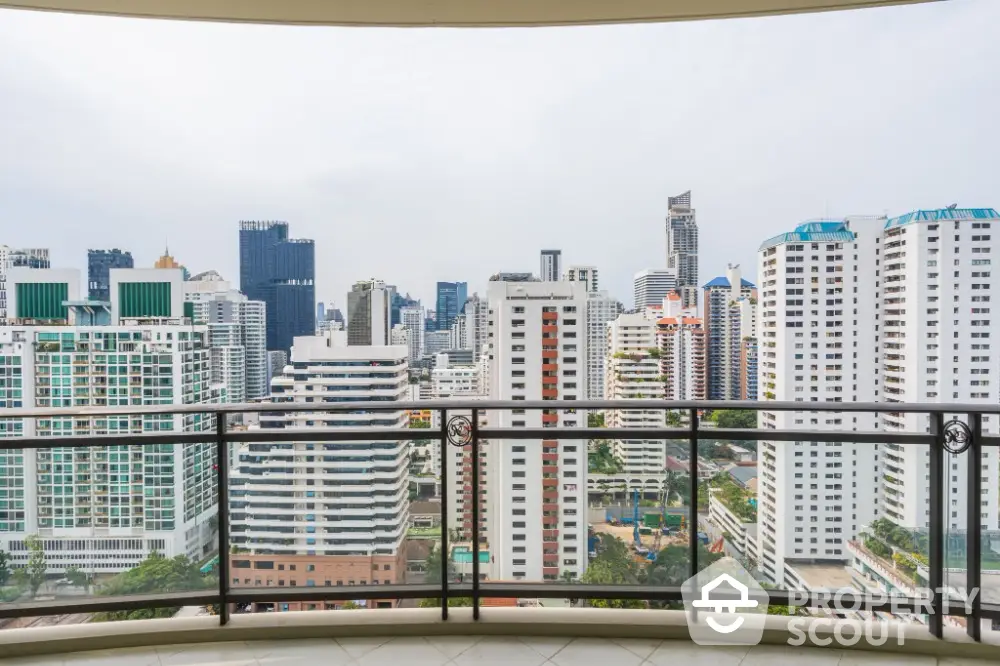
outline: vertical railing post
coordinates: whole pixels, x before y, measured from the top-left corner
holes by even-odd
[[[446,409],[440,409],[440,439],[439,443],[441,463],[440,468],[441,498],[441,517],[442,523],[440,547],[441,573],[441,596],[442,620],[448,620],[449,579],[448,578],[449,571],[448,542],[449,523],[448,508],[448,498],[451,490],[448,486],[448,475],[450,463],[448,459],[448,413]]]
[[[931,590],[931,614],[928,621],[930,633],[940,639],[943,635],[942,598],[941,590],[943,585],[944,554],[943,543],[944,536],[943,525],[943,473],[945,444],[944,413],[936,412],[931,415],[931,431],[935,438],[931,445],[929,469],[930,478],[929,497],[930,510],[929,533],[929,583]]]
[[[698,408],[690,408],[689,413],[689,448],[690,468],[689,472],[690,484],[689,494],[690,514],[688,529],[689,533],[689,557],[690,575],[694,576],[699,572],[698,553],[698,478]]]
[[[971,596],[971,614],[966,617],[968,636],[976,641],[981,641],[981,536],[982,522],[981,518],[982,506],[982,450],[981,443],[983,414],[976,413],[970,415],[972,422],[971,440],[966,452],[967,458],[968,491],[967,498],[967,561],[966,592]]]
[[[472,409],[471,432],[472,490],[473,495],[472,514],[472,533],[473,551],[472,570],[473,580],[472,585],[473,619],[478,621],[480,612],[480,564],[479,560],[480,532],[479,524],[480,520],[480,511],[479,444],[479,436],[478,409]]]
[[[229,620],[230,610],[228,602],[230,561],[229,560],[229,498],[228,494],[229,474],[229,464],[228,445],[226,431],[226,413],[216,412],[216,436],[217,458],[216,480],[218,489],[218,515],[219,561],[218,571],[219,579],[219,611],[220,625],[225,626]]]

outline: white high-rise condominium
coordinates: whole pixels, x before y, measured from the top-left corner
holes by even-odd
[[[0,408],[88,408],[98,414],[31,419],[4,419],[0,427],[1,437],[41,437],[183,431],[215,431],[212,417],[202,414],[99,415],[100,409],[160,405],[208,404],[221,402],[224,388],[209,381],[210,361],[206,327],[159,315],[147,320],[140,311],[150,302],[132,302],[130,323],[111,322],[109,309],[80,304],[79,276],[75,271],[17,270],[9,275],[16,296],[11,309],[20,315],[0,330]],[[141,447],[103,447],[0,450],[0,549],[10,553],[14,567],[27,564],[26,535],[40,534],[50,574],[77,567],[88,573],[107,574],[133,569],[154,550],[169,557],[181,555],[200,560],[215,546],[211,517],[216,516],[216,449],[212,443],[164,444]],[[140,295],[149,288],[149,282],[124,286]],[[97,321],[101,324],[79,325],[78,321]]]
[[[349,345],[372,346],[388,346],[390,342],[391,318],[391,293],[383,281],[374,279],[356,282],[348,296],[347,339]]]
[[[646,269],[634,275],[634,310],[641,311],[648,306],[659,306],[667,295],[676,290],[678,283],[676,273],[669,269]]]
[[[665,399],[680,400],[704,400],[704,374],[705,350],[702,320],[694,316],[695,309],[683,307],[680,295],[672,291],[658,307],[650,306],[640,313],[622,314],[607,326],[607,351],[605,375],[605,398],[615,400],[647,400],[661,402]],[[666,463],[666,442],[661,439],[636,439],[614,441],[614,454],[622,463],[625,474],[661,474]],[[667,416],[661,403],[646,409],[618,409],[605,411],[605,422],[610,427],[664,427]]]
[[[237,403],[258,399],[267,394],[266,308],[263,301],[252,301],[235,289],[215,271],[208,271],[197,275],[183,283],[185,301],[190,304],[190,312],[194,322],[206,324],[209,329],[209,338],[212,350],[212,379],[226,384],[229,402]]]
[[[880,284],[878,254],[884,218],[854,217],[845,220],[810,222],[762,243],[759,253],[759,399],[783,401],[873,402],[879,399],[879,368],[878,313]],[[816,564],[841,564],[851,559],[846,545],[864,525],[881,515],[880,457],[884,457],[885,444],[825,441],[820,433],[814,441],[759,441],[758,532],[761,571],[774,583],[795,585],[805,568]],[[759,411],[759,426],[769,429],[831,431],[831,441],[839,431],[874,431],[879,427],[874,413],[824,413],[765,411]]]
[[[689,191],[680,195],[668,198],[668,212],[666,220],[667,266],[677,277],[677,288],[681,295],[685,307],[697,307],[697,301],[699,281],[698,276],[698,228],[696,220],[695,211],[691,206],[691,193]]]
[[[7,320],[7,273],[10,268],[29,268],[46,269],[51,267],[48,249],[37,248],[19,249],[0,244],[0,326]],[[12,312],[11,317],[15,316]]]
[[[587,554],[587,441],[580,439],[544,439],[539,442],[520,440],[502,440],[491,443],[487,471],[489,487],[500,491],[489,494],[488,509],[490,520],[487,531],[492,556],[491,577],[495,579],[556,580],[566,573],[579,578],[585,569]],[[586,351],[586,294],[583,284],[568,282],[490,282],[487,294],[490,312],[490,398],[500,400],[582,400],[587,394]],[[487,418],[491,427],[568,428],[587,425],[586,410],[516,410],[490,411]]]
[[[607,345],[606,374],[604,383],[605,399],[613,400],[630,399],[646,399],[659,402],[648,409],[616,409],[604,412],[607,427],[622,428],[664,427],[666,416],[662,405],[664,386],[660,379],[661,374],[656,331],[656,321],[642,313],[620,314],[607,328]],[[666,442],[661,439],[639,439],[614,440],[613,448],[615,457],[623,463],[623,472],[629,474],[662,473],[666,460]]]
[[[565,281],[578,281],[586,284],[586,291],[589,293],[597,293],[599,289],[598,270],[596,266],[569,266],[563,273],[561,278]]]
[[[409,349],[409,359],[410,363],[414,363],[420,359],[425,353],[424,339],[425,327],[425,321],[426,315],[423,307],[419,306],[405,306],[400,309],[400,321],[409,331],[408,345]]]
[[[606,292],[588,292],[586,315],[586,324],[587,346],[586,369],[588,378],[587,385],[587,400],[602,400],[604,395],[606,352],[608,339],[607,334],[608,323],[614,320],[620,312],[620,303]]]
[[[247,560],[301,556],[301,566],[314,566],[319,580],[368,580],[402,582],[406,564],[404,544],[408,518],[408,443],[388,436],[383,440],[327,443],[289,442],[242,445],[231,479],[232,544],[248,550]],[[273,378],[271,399],[274,403],[297,402],[335,403],[406,400],[408,393],[407,347],[346,345],[346,332],[332,331],[325,336],[295,337],[286,374]],[[409,414],[403,409],[386,412],[332,412],[260,413],[261,428],[406,428]]]
[[[1000,394],[995,389],[1000,372],[1000,353],[993,346],[998,320],[991,315],[992,298],[1000,286],[1000,272],[994,278],[991,262],[1000,252],[1000,217],[994,209],[964,209],[954,208],[916,211],[887,221],[882,237],[881,336],[882,401],[891,402],[998,404]],[[883,454],[883,515],[902,527],[929,528],[929,483],[926,476],[929,454],[926,447],[885,444],[880,447]],[[946,456],[944,528],[950,532],[966,529],[968,476],[965,456]],[[981,520],[984,530],[998,529],[998,452],[994,447],[983,447]],[[894,412],[890,408],[880,414],[884,431],[923,432],[929,426],[927,416]],[[995,435],[1000,429],[997,416],[983,416],[983,432]]]
[[[553,249],[541,250],[540,257],[540,270],[539,277],[541,281],[559,281],[561,273],[561,250]]]

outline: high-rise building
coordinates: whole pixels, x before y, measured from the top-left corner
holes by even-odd
[[[709,400],[735,400],[746,399],[747,383],[742,377],[746,374],[744,366],[746,353],[744,339],[756,336],[756,305],[757,291],[755,285],[743,278],[739,266],[730,264],[725,275],[716,278],[703,285],[703,310],[707,340],[707,356],[706,379]]]
[[[490,447],[487,471],[488,544],[492,554],[490,578],[504,580],[556,580],[566,573],[573,577],[581,577],[586,565],[587,443],[584,439],[542,439],[540,444],[525,440],[501,441]],[[586,293],[583,284],[567,282],[543,282],[521,283],[490,282],[487,293],[490,315],[489,342],[490,346],[489,393],[490,399],[539,401],[545,399],[581,400],[587,395],[587,377],[583,365],[586,358]],[[551,410],[489,410],[488,421],[491,427],[568,428],[587,425],[587,410]]]
[[[1000,356],[992,347],[997,321],[991,317],[991,300],[1000,286],[1000,274],[994,278],[990,263],[1000,252],[1000,215],[994,210],[953,208],[915,211],[886,221],[881,244],[881,330],[876,329],[874,341],[881,349],[882,402],[891,403],[933,403],[996,404],[1000,399],[995,378],[1000,376]],[[902,527],[928,528],[929,487],[926,449],[887,443],[883,444],[883,515]],[[950,506],[946,507],[944,528],[950,533],[965,529],[967,517],[966,491],[970,486],[965,462],[946,455]],[[998,450],[983,446],[981,519],[985,530],[998,529]],[[926,416],[894,412],[890,405],[880,414],[882,431],[922,432],[929,426]],[[1000,429],[996,416],[983,416],[983,434],[996,434]]]
[[[419,307],[419,301],[410,297],[408,293],[405,295],[398,294],[398,290],[394,285],[386,287],[390,290],[391,316],[390,324],[393,326],[402,322],[401,313],[402,308],[409,307]]]
[[[618,409],[605,411],[605,420],[608,426],[629,428],[662,427],[666,426],[666,414],[662,406],[662,400],[703,400],[705,396],[704,374],[705,348],[703,324],[693,308],[684,307],[679,293],[670,292],[659,306],[650,306],[638,313],[622,314],[607,325],[607,353],[605,373],[605,399],[651,400],[650,409]],[[666,466],[667,442],[663,440],[632,438],[614,441],[614,455],[623,463],[623,471],[629,474],[661,474]]]
[[[110,300],[110,270],[114,268],[134,268],[133,258],[130,252],[115,248],[110,250],[88,250],[88,283],[89,299],[106,302]]]
[[[467,300],[467,282],[437,282],[436,320],[436,331],[449,331],[456,317],[460,314]]]
[[[356,282],[348,296],[347,339],[349,345],[372,346],[386,346],[390,344],[391,337],[390,312],[390,294],[383,281],[373,279]]]
[[[409,354],[409,362],[413,364],[423,357],[424,353],[425,327],[425,316],[424,309],[419,304],[415,305],[405,306],[400,309],[400,322],[409,332],[408,340]]]
[[[561,250],[553,249],[543,249],[540,254],[540,266],[539,279],[542,281],[559,281],[561,274]]]
[[[116,417],[101,415],[101,409],[155,405],[213,404],[224,400],[225,388],[210,383],[207,329],[180,318],[133,318],[128,322],[81,326],[78,321],[112,321],[107,305],[80,300],[80,277],[77,271],[11,269],[15,316],[0,332],[0,363],[17,382],[0,382],[0,408],[77,408],[85,411],[67,417],[4,419],[0,431],[2,437],[33,437],[214,431],[213,417],[205,414],[152,414]],[[0,548],[11,554],[13,567],[27,564],[26,535],[43,534],[49,573],[60,573],[73,566],[92,574],[111,574],[132,569],[154,551],[169,557],[183,555],[200,561],[216,546],[213,518],[216,514],[216,450],[213,443],[165,444],[146,447],[92,447],[68,449],[0,449],[0,487],[6,490],[0,501]],[[104,310],[104,317],[94,317],[93,309]]]
[[[664,386],[661,380],[660,358],[655,319],[649,317],[644,313],[620,314],[615,320],[607,325],[607,354],[604,385],[604,398],[610,400],[633,399],[647,399],[651,401],[650,409],[615,409],[604,412],[607,427],[626,428],[665,427],[666,417],[662,404],[664,396]],[[662,474],[666,461],[666,442],[661,439],[628,438],[614,441],[613,450],[616,458],[622,462],[624,472],[630,474]]]
[[[703,320],[695,316],[695,308],[684,308],[680,294],[673,293],[664,302],[661,317],[656,320],[656,329],[660,376],[664,391],[663,397],[667,400],[704,400],[706,396],[706,344]]]
[[[677,289],[681,295],[685,307],[697,307],[698,271],[698,228],[696,220],[695,211],[691,206],[691,193],[689,191],[680,195],[668,198],[668,212],[666,220],[667,266],[677,277]]]
[[[290,239],[288,223],[283,222],[242,221],[240,225],[240,291],[252,300],[262,301],[266,304],[267,350],[289,351],[294,337],[314,335],[316,329],[315,310],[315,246],[312,240]]]
[[[334,445],[294,442],[242,445],[231,479],[232,544],[245,551],[234,556],[232,577],[246,580],[240,584],[265,586],[267,582],[254,563],[266,561],[276,567],[304,571],[304,586],[345,585],[381,585],[404,582],[406,568],[405,541],[408,519],[408,442],[392,439],[388,432],[385,439],[370,441],[339,441]],[[286,373],[272,380],[272,403],[305,402],[321,390],[327,403],[405,400],[408,395],[407,347],[346,345],[346,332],[332,331],[327,336],[296,337]],[[374,430],[407,427],[407,410],[374,413],[330,412],[261,413],[261,428],[368,428]],[[389,599],[372,604],[379,607],[394,605]],[[307,511],[300,508],[302,501],[310,503]],[[290,603],[289,610],[302,608]]]
[[[51,267],[49,250],[40,248],[17,249],[4,245],[0,245],[0,326],[6,321],[8,308],[7,279],[7,274],[10,268],[29,268],[46,269]]]
[[[288,355],[285,351],[273,350],[267,352],[267,367],[268,371],[267,380],[267,385],[269,386],[274,377],[281,376],[288,363]]]
[[[874,402],[880,400],[880,326],[879,295],[883,287],[879,252],[884,218],[851,217],[845,220],[809,222],[764,242],[759,249],[759,399],[783,401]],[[759,441],[758,530],[759,569],[775,584],[798,579],[795,567],[808,564],[842,565],[851,559],[846,546],[870,520],[883,516],[880,462],[887,452],[884,444],[824,441],[822,431],[876,431],[880,427],[875,413],[823,413],[759,410],[760,428],[817,431],[815,441]]]
[[[232,287],[213,270],[197,275],[183,283],[187,311],[195,323],[208,325],[211,354],[211,381],[225,383],[230,403],[241,403],[264,397],[267,393],[266,306],[262,301],[252,301]]]
[[[596,293],[599,291],[598,274],[598,270],[596,266],[570,266],[562,273],[562,279],[566,281],[578,281],[586,284],[586,289],[588,293]]]
[[[607,327],[620,313],[620,303],[605,292],[589,291],[590,284],[596,284],[596,273],[594,282],[584,282],[588,285],[588,296],[586,313],[587,361],[587,400],[600,400],[604,398],[605,367],[608,341]]]
[[[488,327],[488,302],[475,293],[466,301],[464,313],[466,320],[466,329],[468,340],[468,348],[472,350],[474,359],[479,359],[487,345]]]
[[[432,358],[436,355],[450,348],[451,344],[451,331],[425,331],[424,336],[424,358],[428,357]]]
[[[320,301],[317,305],[316,317],[317,323],[326,320],[325,306],[324,302]]]
[[[646,307],[660,305],[668,294],[677,290],[677,275],[670,269],[646,269],[634,275],[634,309],[641,312]]]

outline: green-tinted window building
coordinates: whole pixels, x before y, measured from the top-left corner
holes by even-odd
[[[171,284],[167,282],[126,282],[118,284],[118,318],[171,317]]]
[[[15,291],[16,295],[16,317],[23,319],[58,320],[68,320],[68,308],[64,303],[68,298],[68,283],[62,282],[30,282],[28,283],[16,283]]]

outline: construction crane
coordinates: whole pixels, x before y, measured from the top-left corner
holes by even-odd
[[[655,532],[653,547],[648,558],[651,561],[655,561],[660,551],[663,533],[666,526],[666,513],[667,493],[666,488],[662,488],[660,492],[659,511],[660,516],[658,528]]]
[[[640,494],[638,489],[635,489],[633,496],[633,536],[634,544],[637,550],[642,548],[639,526],[639,512]]]

